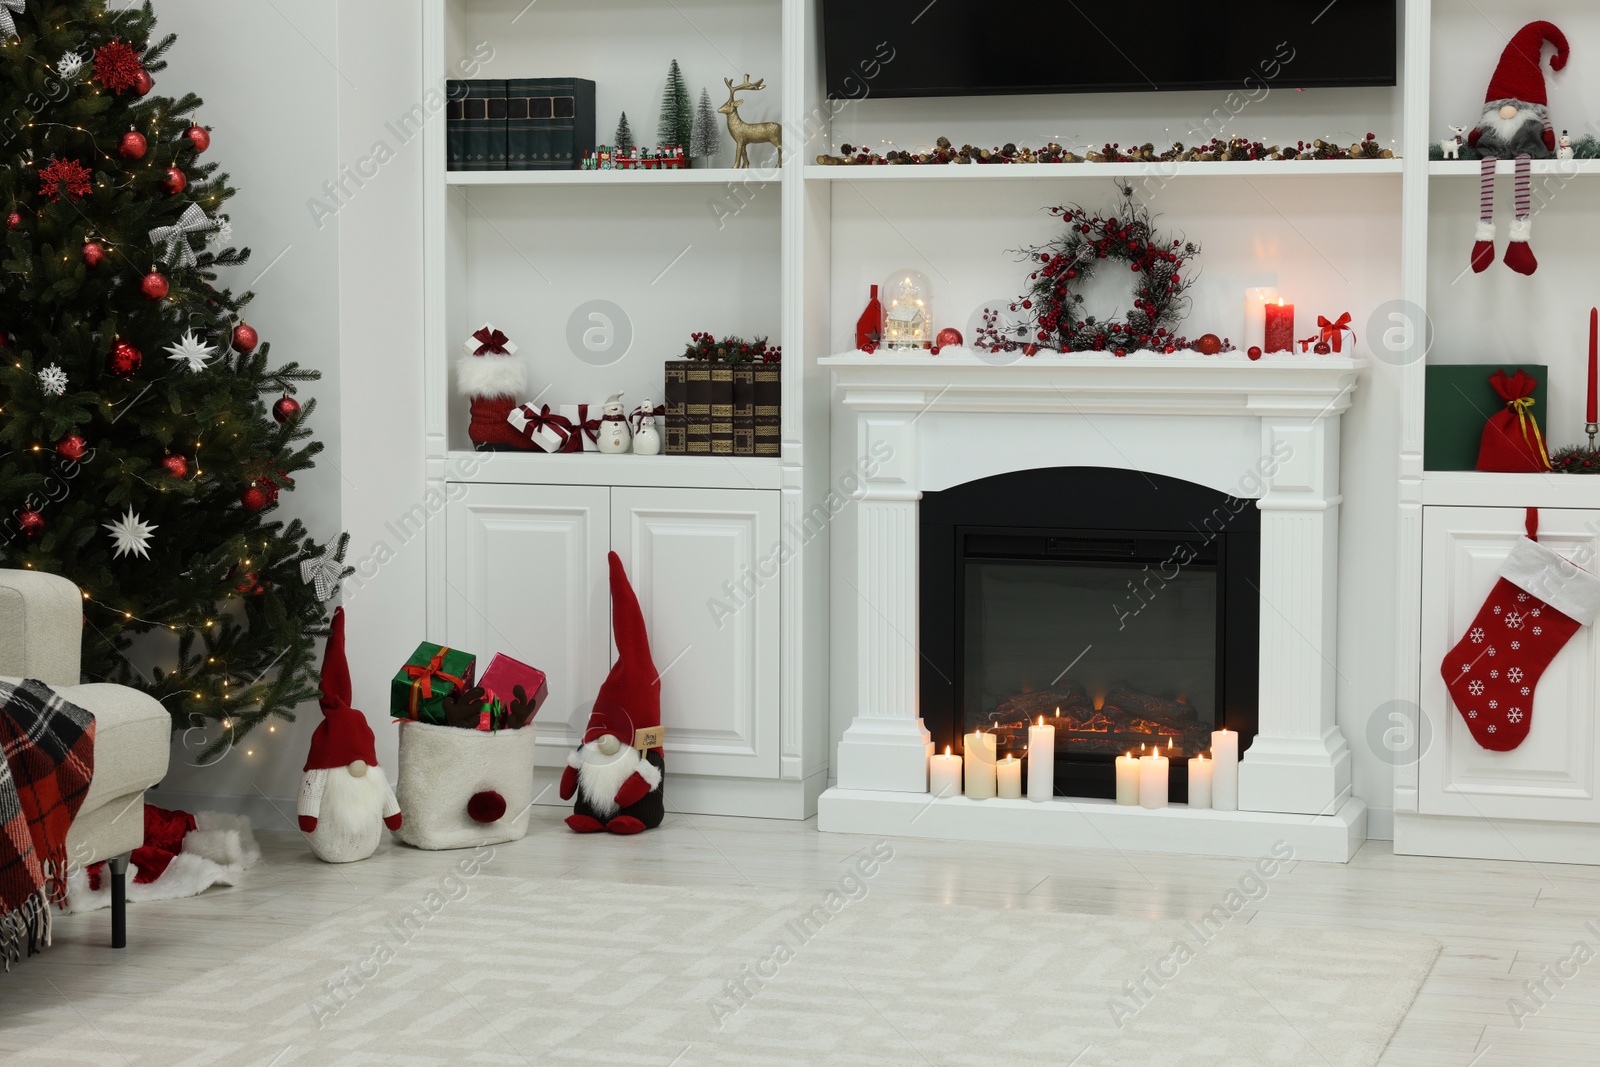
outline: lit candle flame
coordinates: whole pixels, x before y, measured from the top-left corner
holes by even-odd
[[[1043,718],[1042,713],[1038,719],[1037,725],[1043,726]]]
[[[952,754],[951,750],[951,746],[947,744],[946,749],[945,756],[948,757]]]

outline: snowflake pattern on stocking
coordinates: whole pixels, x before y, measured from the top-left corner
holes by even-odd
[[[1469,718],[1476,719],[1479,713],[1475,710],[1469,710],[1467,714],[1468,714]]]
[[[1507,713],[1507,720],[1513,724],[1521,722],[1523,715],[1522,709],[1518,707],[1512,707]]]
[[[1493,699],[1488,701],[1488,707],[1492,710],[1498,708],[1498,701]]]
[[[1534,626],[1532,629],[1533,636],[1538,636],[1542,635],[1542,627],[1538,626]]]
[[[1523,677],[1523,673],[1521,669],[1516,667],[1512,667],[1507,672],[1507,679],[1514,683],[1520,682]]]
[[[1521,646],[1520,641],[1513,641],[1510,643],[1510,647],[1513,651],[1520,650]]]
[[[1480,627],[1474,627],[1469,632],[1468,637],[1474,643],[1482,643],[1485,637],[1485,631]]]
[[[1531,695],[1531,688],[1527,686],[1522,686],[1520,689],[1520,695],[1527,696]]]
[[[1511,629],[1518,629],[1522,627],[1524,622],[1524,617],[1519,613],[1514,611],[1508,613],[1504,616],[1504,620],[1507,627]]]
[[[1485,687],[1483,681],[1474,679],[1470,682],[1468,687],[1469,691],[1472,695],[1482,695]]]
[[[1487,727],[1487,731],[1492,734],[1497,732],[1497,728],[1495,724],[1491,724]]]

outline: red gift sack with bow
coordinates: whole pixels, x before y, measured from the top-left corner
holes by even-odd
[[[1520,368],[1514,376],[1508,376],[1500,369],[1490,376],[1489,382],[1506,406],[1488,418],[1482,435],[1477,465],[1478,471],[1533,473],[1552,470],[1542,434],[1533,411],[1534,402],[1532,394],[1539,382]]]

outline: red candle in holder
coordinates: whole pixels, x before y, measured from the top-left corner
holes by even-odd
[[[1276,304],[1266,304],[1265,309],[1265,341],[1264,348],[1267,353],[1280,352],[1292,352],[1294,343],[1294,305],[1284,303],[1281,298]]]
[[[1600,349],[1600,309],[1591,309],[1591,330],[1590,335],[1587,392],[1586,423],[1592,426],[1599,421],[1600,407],[1597,407],[1597,349]]]

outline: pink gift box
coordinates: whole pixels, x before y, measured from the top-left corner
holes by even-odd
[[[486,698],[491,694],[498,697],[502,703],[508,706],[514,697],[514,688],[520,685],[534,705],[535,715],[547,696],[547,680],[544,672],[503,654],[496,653],[484,672],[479,676],[477,684],[484,689]]]

